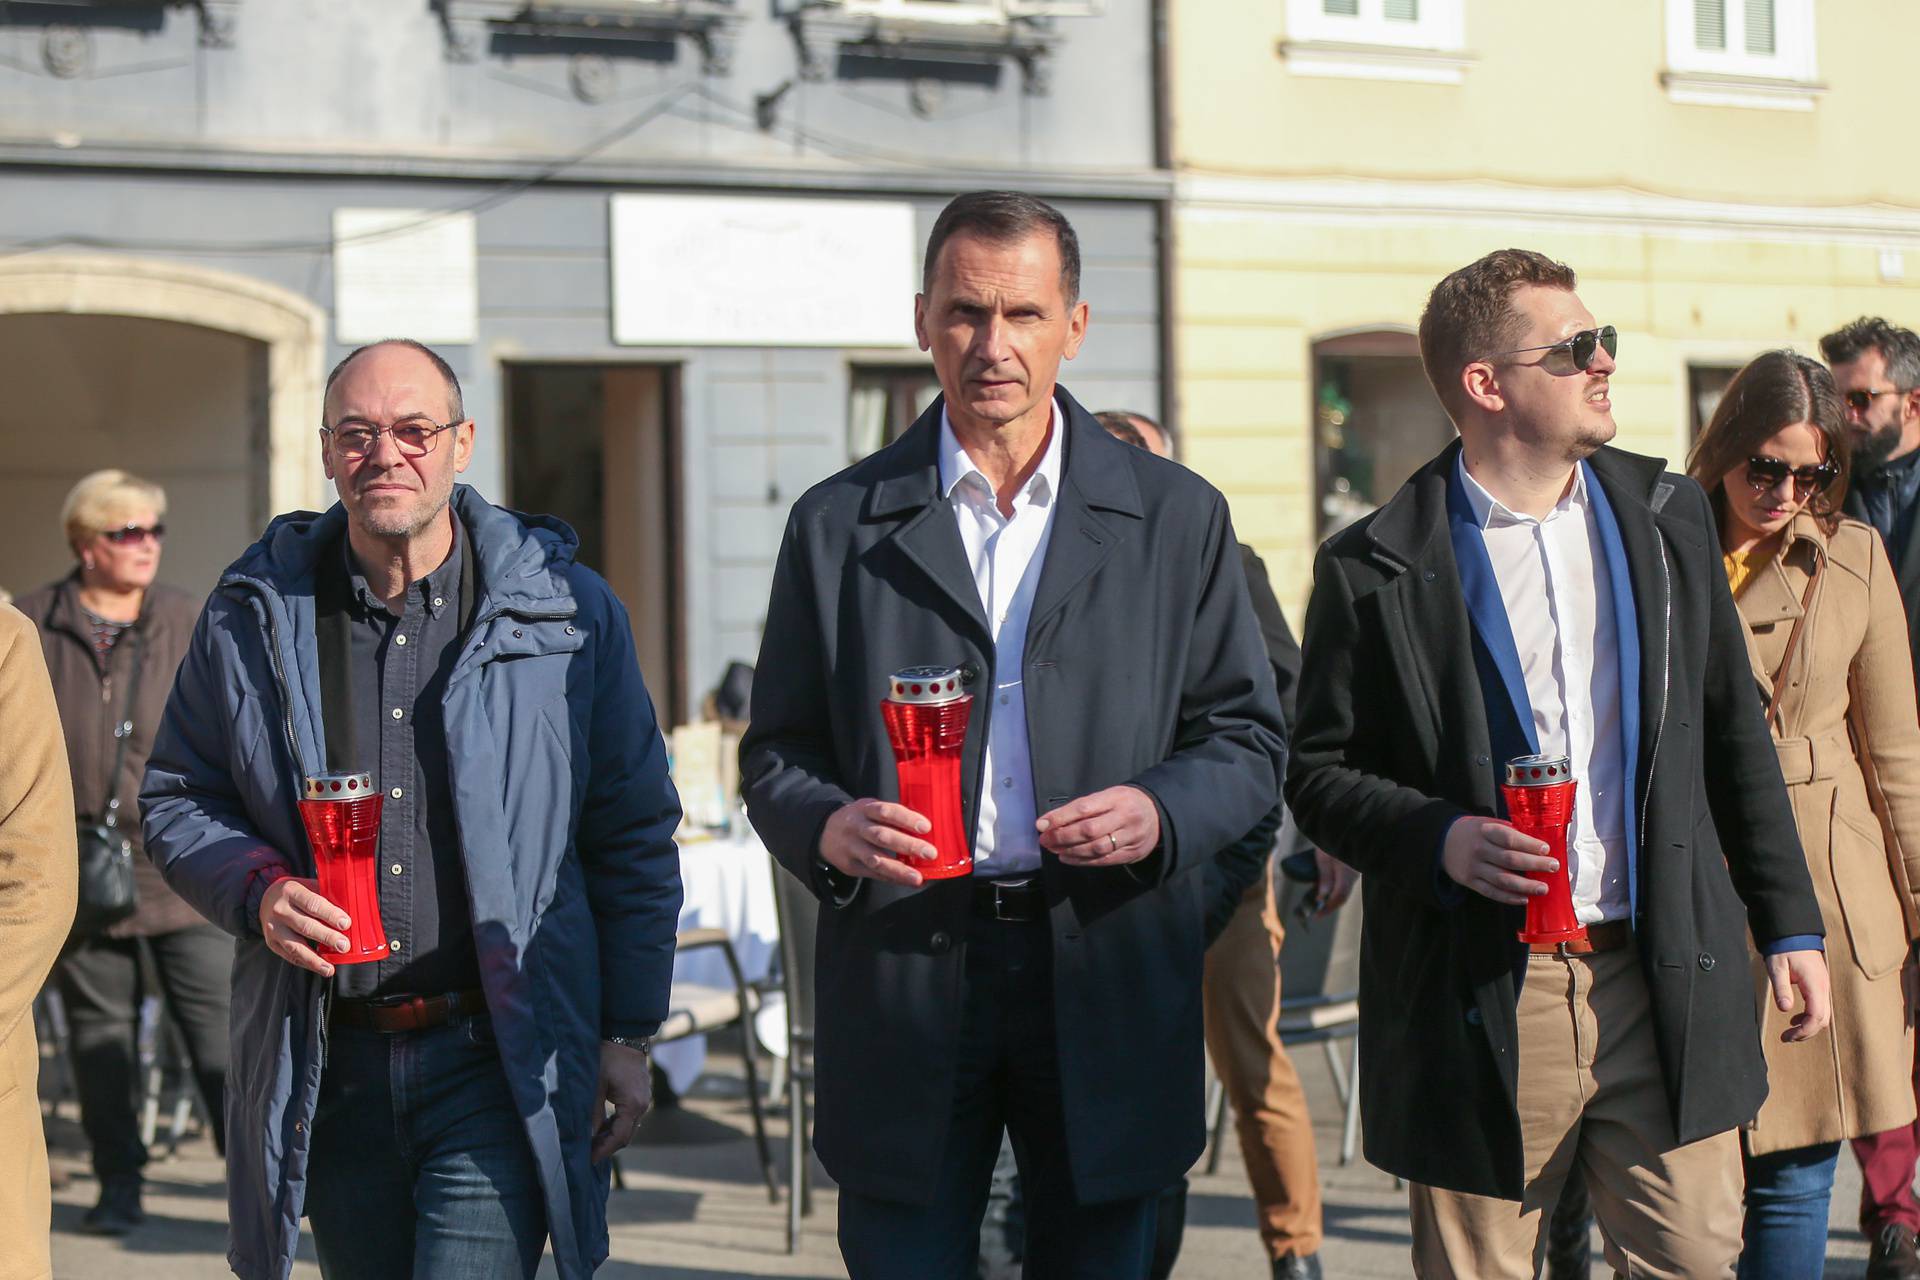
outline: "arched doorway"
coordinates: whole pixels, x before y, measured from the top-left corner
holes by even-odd
[[[1329,334],[1314,343],[1313,348],[1317,538],[1324,537],[1383,504],[1411,474],[1456,435],[1424,375],[1414,333],[1386,327]]]
[[[201,592],[276,511],[323,505],[328,499],[313,434],[319,418],[325,315],[305,298],[242,276],[172,263],[78,255],[0,259],[0,383],[11,389],[0,405],[0,538],[0,584],[16,592],[49,580],[71,564],[57,521],[60,503],[74,480],[99,467],[122,466],[167,486],[172,506],[163,578]]]

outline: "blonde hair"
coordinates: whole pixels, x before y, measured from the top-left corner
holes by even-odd
[[[78,554],[81,545],[96,535],[124,526],[133,513],[150,508],[157,517],[164,516],[167,506],[166,494],[160,486],[118,469],[107,469],[94,472],[82,478],[69,493],[62,506],[62,520],[69,546]]]

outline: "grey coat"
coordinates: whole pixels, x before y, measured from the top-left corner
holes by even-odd
[[[475,559],[476,608],[444,696],[452,785],[482,978],[506,1075],[539,1168],[559,1275],[583,1278],[605,1258],[608,1167],[588,1162],[602,1035],[648,1035],[665,1015],[681,887],[672,835],[681,815],[625,613],[601,578],[573,561],[576,539],[559,521],[496,509],[463,485],[453,499]],[[314,874],[296,806],[299,776],[319,770],[324,754],[314,628],[314,563],[345,529],[339,505],[324,513],[281,516],[221,579],[194,635],[156,742],[141,797],[148,851],[171,885],[210,919],[237,936],[227,1111],[231,1265],[241,1277],[277,1280],[289,1274],[302,1213],[311,1125],[324,1062],[328,983],[273,956],[261,939],[255,912],[266,883],[285,874]]]

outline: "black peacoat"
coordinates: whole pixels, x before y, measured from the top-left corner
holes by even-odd
[[[1057,394],[1066,429],[1062,482],[1029,625],[1023,675],[1038,809],[1129,781],[1149,792],[1161,813],[1162,847],[1146,860],[1124,868],[1071,868],[1045,853],[1041,872],[1054,944],[1054,995],[1065,1118],[1076,1194],[1089,1203],[1156,1192],[1185,1174],[1204,1144],[1199,867],[1274,807],[1284,755],[1282,717],[1223,497],[1192,472],[1109,437],[1062,388]],[[964,750],[963,817],[972,830],[991,704],[994,647],[950,503],[938,485],[939,401],[894,444],[810,490],[794,505],[778,558],[741,760],[750,819],[775,856],[823,897],[817,953],[817,1152],[840,1185],[870,1196],[923,1203],[949,1127],[970,895],[964,878],[911,889],[865,880],[842,892],[815,860],[826,818],[855,797],[897,798],[897,776],[879,708],[891,671],[924,663],[958,666],[975,694]]]
[[[1303,639],[1304,662],[1287,795],[1301,830],[1319,845],[1360,870],[1365,902],[1360,995],[1361,1093],[1368,1160],[1404,1178],[1456,1191],[1518,1199],[1524,1186],[1521,1128],[1515,1105],[1517,975],[1525,961],[1514,936],[1523,911],[1459,889],[1438,868],[1442,838],[1458,816],[1496,814],[1496,769],[1467,608],[1447,523],[1447,486],[1459,449],[1457,442],[1415,474],[1385,506],[1321,547]],[[1616,517],[1631,580],[1640,649],[1638,943],[1674,1129],[1682,1143],[1734,1128],[1754,1116],[1767,1091],[1746,942],[1824,933],[1771,739],[1766,731],[1705,492],[1657,460],[1604,448],[1590,462]]]

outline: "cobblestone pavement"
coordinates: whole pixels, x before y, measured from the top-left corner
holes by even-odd
[[[833,1238],[835,1200],[831,1188],[822,1186],[796,1255],[784,1252],[783,1208],[770,1204],[758,1179],[743,1103],[723,1060],[683,1108],[649,1118],[639,1144],[623,1160],[629,1187],[614,1192],[610,1206],[612,1257],[599,1274],[612,1280],[722,1280],[725,1276],[844,1278]],[[59,1280],[163,1280],[225,1276],[222,1168],[204,1139],[192,1140],[172,1159],[158,1160],[149,1168],[146,1227],[119,1241],[79,1235],[78,1221],[95,1196],[70,1102],[53,1119],[54,1164],[72,1177],[56,1194],[54,1257]],[[1410,1274],[1405,1199],[1387,1176],[1361,1163],[1338,1167],[1339,1106],[1323,1056],[1311,1049],[1299,1061],[1315,1108],[1326,1199],[1326,1273],[1337,1280],[1402,1280]],[[1175,1280],[1259,1280],[1267,1274],[1252,1225],[1253,1211],[1244,1174],[1231,1138],[1217,1175],[1196,1174],[1192,1182],[1185,1246]],[[1850,1223],[1859,1177],[1849,1154],[1842,1155],[1828,1278],[1854,1280],[1864,1274],[1865,1245]],[[319,1280],[309,1241],[303,1241],[299,1280]],[[776,1119],[773,1136],[778,1143],[784,1130]],[[1596,1254],[1595,1277],[1607,1275]]]

